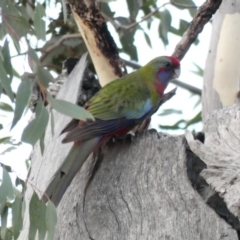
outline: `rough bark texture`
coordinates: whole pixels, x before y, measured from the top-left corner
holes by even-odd
[[[135,138],[132,143],[114,143],[107,152],[104,158],[87,189],[85,187],[89,179],[89,174],[92,170],[92,162],[88,161],[82,170],[76,177],[64,197],[59,207],[59,222],[56,239],[103,239],[107,240],[120,239],[182,239],[186,240],[201,239],[237,239],[235,232],[209,208],[205,204],[195,191],[191,187],[186,174],[186,165],[185,142],[183,138],[154,133],[147,133]]]
[[[239,149],[240,143],[240,128],[239,124],[240,120],[240,104],[238,103],[233,106],[216,111],[207,117],[205,124],[205,140],[204,144],[198,141],[194,141],[190,132],[186,134],[191,150],[203,160],[207,165],[207,169],[204,169],[201,174],[206,181],[217,191],[227,204],[229,210],[236,216],[240,218],[240,167],[240,153]]]
[[[115,43],[107,28],[106,22],[102,16],[95,0],[69,0],[68,3],[70,4],[73,14],[75,20],[78,26],[85,43],[92,58],[101,86],[103,86],[119,77],[123,75],[121,69],[124,65],[123,61],[119,60],[118,51]]]
[[[213,111],[213,110],[220,109],[222,108],[222,104],[220,101],[218,93],[214,90],[213,86],[214,72],[214,64],[216,60],[216,56],[217,50],[220,34],[221,28],[225,14],[232,14],[236,12],[240,12],[240,1],[238,0],[224,0],[215,16],[214,17],[213,24],[213,28],[209,50],[209,51],[204,72],[204,83],[202,96],[202,100],[203,108],[202,115],[203,119],[207,118],[207,115]],[[231,44],[231,37],[233,37],[234,36],[229,36],[229,44]],[[225,80],[228,81],[228,79]]]

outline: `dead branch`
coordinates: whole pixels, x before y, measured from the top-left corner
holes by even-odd
[[[221,4],[223,0],[206,0],[206,1],[199,9],[196,15],[190,24],[188,29],[185,33],[180,41],[177,45],[173,54],[173,56],[177,57],[178,59],[182,60],[185,55],[198,36],[202,31],[206,23],[210,20],[217,10]]]

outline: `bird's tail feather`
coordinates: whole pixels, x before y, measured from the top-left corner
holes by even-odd
[[[78,146],[73,145],[65,159],[62,164],[59,168],[54,176],[51,180],[47,188],[43,197],[43,199],[45,202],[49,199],[57,206],[61,200],[65,192],[70,184],[77,173],[81,168],[83,164],[91,153],[99,143],[99,137],[95,137],[97,138],[90,139],[83,142]]]

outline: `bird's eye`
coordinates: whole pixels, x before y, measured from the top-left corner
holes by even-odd
[[[171,63],[167,62],[165,63],[165,67],[170,68],[171,67]]]

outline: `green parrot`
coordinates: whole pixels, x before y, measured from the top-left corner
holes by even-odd
[[[170,80],[178,77],[180,73],[180,62],[176,57],[162,56],[154,59],[138,70],[122,77],[110,83],[105,86],[85,104],[85,109],[89,111],[95,119],[94,121],[84,121],[73,119],[62,131],[62,133],[68,132],[62,143],[74,142],[73,146],[51,181],[48,186],[43,197],[44,201],[51,200],[57,206],[62,198],[66,190],[81,167],[90,154],[98,148],[111,137],[124,135],[136,126],[140,124],[146,119],[152,116],[158,109],[165,90]]]

